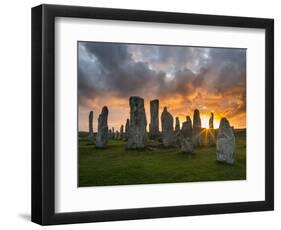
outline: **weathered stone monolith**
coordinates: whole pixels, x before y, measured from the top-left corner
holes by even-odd
[[[93,133],[93,111],[90,111],[89,116],[89,133]]]
[[[173,129],[173,116],[167,111],[167,107],[164,107],[164,109],[161,115],[162,133],[162,139],[163,145],[167,147],[168,146],[174,146],[175,144],[175,135]]]
[[[153,139],[158,139],[159,137],[159,104],[159,100],[157,99],[150,101],[150,122],[149,126],[150,138]]]
[[[209,145],[215,145],[216,140],[215,139],[214,124],[213,126],[214,119],[214,115],[212,112],[209,120],[209,126],[208,133],[209,139],[208,137],[209,141]]]
[[[119,140],[120,134],[118,130],[116,130],[114,134],[114,140]]]
[[[181,136],[180,128],[180,124],[179,117],[176,117],[175,126],[175,132],[174,130],[175,136],[175,140],[176,138],[175,142],[177,143],[175,143],[177,147],[180,147],[181,145],[181,139],[180,134]]]
[[[108,131],[108,139],[111,139],[112,137],[112,130],[110,128]]]
[[[125,135],[124,136],[126,137],[124,137],[126,141],[128,138],[128,136],[130,124],[130,120],[128,119],[126,120],[125,131]]]
[[[119,139],[122,140],[124,139],[124,127],[125,126],[121,125],[120,130],[120,134]]]
[[[176,117],[175,128],[175,133],[179,133],[180,131],[180,124],[179,117]]]
[[[113,126],[112,128],[112,132],[111,139],[115,139],[115,131]]]
[[[183,122],[182,127],[181,133],[182,131],[182,136],[185,138],[190,138],[188,139],[192,140],[192,122],[190,117],[188,116],[187,115],[186,120],[187,121]]]
[[[213,129],[214,127],[213,123],[214,119],[214,115],[211,111],[211,115],[209,121],[209,129]]]
[[[136,149],[143,148],[145,147],[147,143],[147,139],[146,128],[147,123],[144,105],[144,99],[136,96],[132,96],[134,97],[130,97],[129,101],[130,109],[130,123],[128,139],[127,146],[128,149]]]
[[[181,150],[182,152],[190,154],[193,153],[194,148],[193,147],[192,141],[188,139],[184,138],[183,138],[181,142]]]
[[[217,147],[216,151],[217,161],[220,161],[225,162],[229,164],[234,164],[235,160],[235,136],[231,127],[228,120],[226,118],[222,118],[220,122],[218,133],[217,142]]]
[[[89,116],[89,127],[88,140],[89,144],[93,144],[94,143],[94,139],[93,126],[93,111],[90,111]]]
[[[108,109],[105,105],[102,109],[101,113],[98,118],[98,130],[96,140],[96,146],[99,148],[105,148],[107,145],[108,137],[108,122],[107,124],[108,116]]]
[[[200,113],[198,109],[196,109],[194,110],[193,121],[193,133],[192,131],[193,137],[193,144],[196,148],[196,146],[201,146],[202,144],[202,137],[201,130],[202,132],[201,123]]]
[[[189,116],[187,116],[186,121],[182,123],[182,128],[181,132],[182,132],[181,151],[187,153],[191,153],[193,152],[192,135],[192,122]]]

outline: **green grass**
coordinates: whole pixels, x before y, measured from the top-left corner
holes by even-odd
[[[238,133],[236,136],[236,161],[234,165],[223,164],[216,161],[216,147],[206,147],[196,148],[193,154],[189,155],[181,152],[176,148],[165,148],[150,141],[148,148],[141,150],[127,150],[125,141],[110,140],[107,149],[98,149],[93,145],[89,145],[86,138],[80,138],[79,143],[79,161],[78,165],[79,175],[79,186],[96,186],[117,185],[140,184],[170,183],[181,182],[210,181],[235,180],[242,180],[246,179],[246,133]]]

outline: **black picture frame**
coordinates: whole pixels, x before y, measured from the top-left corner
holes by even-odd
[[[40,5],[32,8],[32,211],[32,221],[42,225],[64,224],[77,223],[122,220],[186,216],[213,214],[245,212],[274,210],[274,204],[274,23],[273,19],[239,17],[179,13],[100,8],[54,5]],[[119,20],[145,22],[202,25],[265,29],[265,95],[265,124],[265,201],[259,201],[196,205],[130,209],[61,213],[55,213],[55,86],[55,68],[54,64],[55,50],[55,17],[62,17]]]

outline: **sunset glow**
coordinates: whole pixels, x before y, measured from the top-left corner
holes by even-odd
[[[160,118],[164,107],[168,107],[168,111],[175,117],[179,117],[180,123],[184,122],[188,114],[193,120],[193,110],[200,109],[202,128],[209,128],[209,119],[212,111],[214,115],[214,128],[218,128],[221,117],[226,117],[235,128],[246,128],[246,49],[240,49],[189,47],[146,45],[134,45],[115,43],[91,42],[78,42],[78,71],[79,131],[88,131],[88,117],[89,111],[94,110],[94,131],[97,131],[97,119],[103,106],[107,106],[109,110],[108,123],[110,128],[114,127],[115,130],[119,130],[120,126],[125,124],[126,120],[129,116],[129,96],[139,96],[144,98],[147,121],[149,125],[150,119],[149,101],[155,99],[159,99],[159,121],[161,130]]]
[[[205,116],[201,116],[201,124],[203,128],[209,128],[209,118],[208,117],[204,115]]]

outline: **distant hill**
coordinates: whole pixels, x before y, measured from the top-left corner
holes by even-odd
[[[88,132],[86,131],[79,131],[78,134],[79,137],[88,137]],[[98,133],[94,132],[94,136]]]

